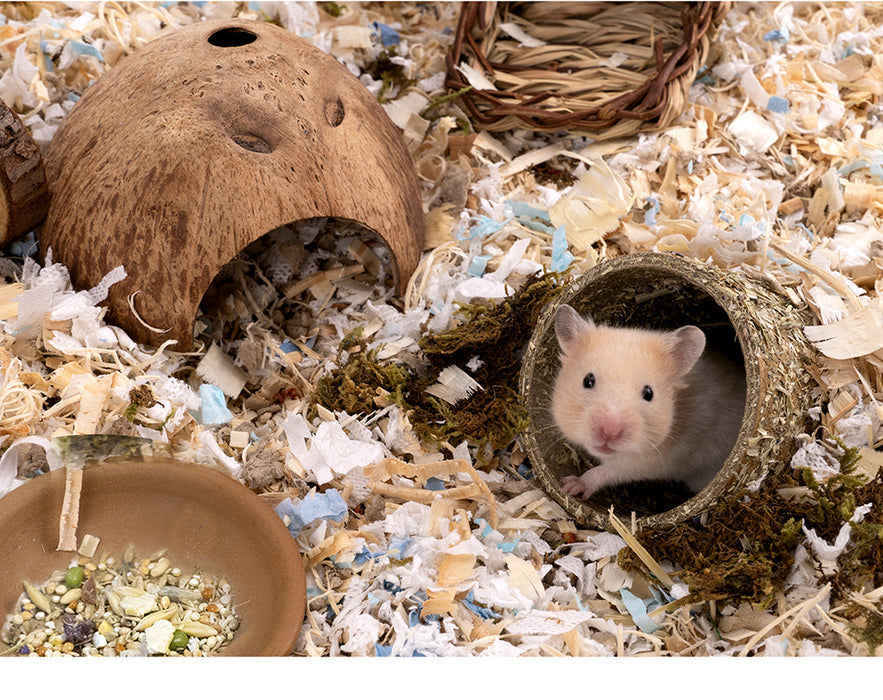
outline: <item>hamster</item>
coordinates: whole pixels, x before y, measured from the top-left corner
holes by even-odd
[[[566,493],[587,499],[601,489],[633,481],[646,480],[681,480],[696,493],[706,486],[723,465],[738,436],[744,411],[746,387],[744,367],[706,348],[705,334],[696,326],[686,326],[668,332],[597,325],[588,317],[581,317],[572,307],[563,304],[556,313],[555,328],[560,348],[561,367],[555,381],[551,404],[554,421],[567,440],[581,447],[601,463],[579,476],[566,476],[561,480]]]

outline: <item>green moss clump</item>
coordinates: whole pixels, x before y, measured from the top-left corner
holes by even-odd
[[[345,5],[334,2],[322,2],[318,4],[326,13],[333,17],[338,18],[343,14],[343,10]]]
[[[769,603],[775,590],[785,579],[793,563],[793,552],[802,533],[798,522],[796,527],[789,502],[774,493],[762,494],[744,492],[734,499],[713,509],[703,525],[692,520],[665,531],[639,531],[637,538],[658,561],[672,561],[683,567],[682,577],[694,595],[706,600],[729,598]],[[631,550],[622,550],[619,559],[624,568],[633,570],[640,567],[639,560]]]
[[[381,81],[382,84],[378,92],[377,98],[380,103],[388,102],[387,94],[395,89],[395,94],[399,94],[406,88],[413,83],[414,79],[409,79],[403,65],[393,62],[392,58],[396,55],[395,46],[388,48],[384,48],[376,58],[365,65],[365,72],[375,79]]]
[[[411,374],[405,367],[391,363],[380,363],[377,359],[377,350],[368,351],[358,350],[351,355],[344,366],[319,381],[313,396],[313,402],[334,411],[345,411],[352,415],[372,413],[378,408],[375,398],[379,395],[381,389],[391,393],[397,405],[406,406],[401,391],[414,380]],[[349,347],[353,344],[348,342],[352,332],[340,345]]]
[[[664,531],[641,531],[635,535],[655,559],[673,562],[682,567],[681,576],[697,598],[707,600],[728,599],[751,602],[763,606],[772,602],[775,591],[783,585],[793,564],[794,550],[802,538],[803,524],[828,541],[834,540],[843,524],[852,516],[857,506],[870,502],[874,506],[863,522],[853,524],[851,544],[838,561],[838,570],[824,582],[831,582],[834,596],[842,596],[867,584],[876,588],[883,584],[883,473],[869,482],[854,471],[859,456],[857,450],[847,450],[841,461],[841,473],[820,485],[807,468],[793,475],[786,473],[757,493],[744,491],[710,509],[702,520],[695,519]],[[786,499],[777,493],[782,486],[806,486],[811,496],[797,500]],[[634,570],[641,568],[640,560],[629,550],[623,550],[618,557],[622,566]]]
[[[343,410],[350,414],[369,413],[376,409],[375,399],[380,388],[391,393],[393,399],[408,415],[417,436],[435,446],[455,445],[464,441],[479,448],[489,445],[495,451],[503,449],[528,425],[527,409],[517,390],[518,373],[522,354],[541,310],[561,289],[561,275],[549,274],[530,278],[514,295],[498,302],[460,306],[462,323],[449,331],[426,334],[419,343],[428,367],[419,374],[393,362],[379,363],[376,351],[366,351],[358,347],[360,336],[359,329],[348,335],[341,344],[341,350],[355,348],[343,366],[319,381],[314,396],[314,401],[331,410]],[[437,382],[440,371],[452,364],[463,367],[476,358],[480,367],[471,375],[484,388],[453,406],[426,393],[426,388]]]

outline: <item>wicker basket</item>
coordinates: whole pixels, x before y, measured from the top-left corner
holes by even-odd
[[[498,131],[522,128],[544,131],[566,130],[591,136],[597,140],[626,137],[643,130],[664,128],[683,112],[691,83],[707,58],[712,34],[731,3],[697,2],[523,2],[463,4],[454,42],[446,58],[446,87],[459,91],[471,85],[457,66],[465,64],[489,77],[495,89],[470,89],[459,97],[478,129]],[[512,25],[543,43],[538,46],[526,46],[510,36]]]
[[[763,281],[670,254],[644,253],[620,257],[597,265],[572,283],[541,314],[528,346],[520,375],[520,389],[530,410],[531,424],[524,436],[531,465],[544,490],[582,524],[599,528],[608,528],[608,509],[612,504],[619,517],[631,515],[629,502],[605,502],[597,496],[590,503],[565,493],[560,479],[567,474],[579,474],[591,466],[588,455],[566,443],[551,417],[550,402],[559,365],[554,319],[557,308],[565,303],[603,323],[669,330],[690,323],[704,329],[710,345],[743,360],[746,372],[746,408],[738,440],[721,470],[705,489],[668,509],[636,518],[637,528],[668,527],[699,515],[716,502],[769,473],[778,473],[789,462],[795,448],[795,435],[809,430],[807,410],[812,404],[813,379],[805,369],[816,361],[816,354],[801,329],[812,320],[808,309],[797,307]]]

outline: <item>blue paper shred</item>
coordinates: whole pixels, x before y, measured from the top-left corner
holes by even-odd
[[[467,272],[473,277],[481,277],[485,274],[487,263],[491,259],[492,255],[476,255],[473,259]]]
[[[857,170],[868,168],[871,175],[883,181],[883,157],[876,157],[872,162],[864,159],[857,159],[845,165],[838,169],[838,174],[842,176],[846,176]]]
[[[396,30],[384,24],[375,21],[373,25],[379,36],[382,44],[385,47],[391,46],[400,43],[400,36]]]
[[[49,42],[45,40],[40,42],[40,50],[43,55],[45,68],[48,72],[54,72],[54,65],[51,58],[53,51],[50,49]]]
[[[478,523],[483,523],[481,533],[481,538],[487,540],[491,535],[495,535],[487,544],[492,544],[505,553],[511,553],[521,540],[520,536],[511,541],[503,541],[503,535],[494,530],[486,521],[480,519]]]
[[[390,542],[389,547],[389,552],[397,551],[399,555],[395,558],[401,559],[403,558],[406,550],[411,541],[411,538],[407,536],[403,536],[399,537],[393,537]]]
[[[707,66],[702,66],[697,77],[695,78],[694,83],[699,83],[707,85],[713,85],[717,82],[714,76],[708,69]]]
[[[290,340],[286,339],[286,340],[282,342],[280,346],[280,350],[285,353],[289,353],[297,350],[297,346]]]
[[[474,602],[474,591],[470,591],[462,602],[472,612],[484,619],[500,619],[502,615],[488,608]]]
[[[505,203],[506,210],[524,227],[537,232],[544,233],[552,233],[551,219],[548,212],[537,208],[520,201],[507,200]]]
[[[857,159],[841,167],[837,170],[838,174],[843,177],[847,176],[853,172],[861,169],[868,168],[870,164],[869,162],[863,159]]]
[[[395,595],[402,591],[402,588],[394,581],[388,579],[384,579],[381,584],[384,590],[394,595]]]
[[[771,96],[768,101],[767,105],[767,109],[774,112],[786,114],[790,111],[790,104],[788,99],[777,96]]]
[[[536,232],[545,233],[552,233],[553,229],[551,226],[535,220],[524,217],[515,217],[515,220],[524,227]]]
[[[563,272],[570,266],[575,257],[567,250],[567,242],[563,225],[554,230],[552,242],[552,259],[551,270],[554,272]]]
[[[784,43],[788,42],[789,38],[789,34],[788,30],[783,28],[784,29],[778,29],[772,30],[763,35],[763,39],[766,41],[779,41]]]
[[[532,467],[527,463],[525,462],[517,466],[517,471],[519,475],[526,479],[531,479],[533,476]]]
[[[433,491],[441,491],[445,490],[445,484],[442,480],[435,477],[431,477],[425,481],[425,489]]]
[[[93,45],[88,43],[75,40],[69,41],[75,53],[82,55],[89,55],[98,59],[99,61],[104,62],[103,56],[99,49]]]
[[[338,522],[343,520],[347,512],[347,506],[340,493],[333,488],[323,493],[313,493],[296,502],[289,497],[277,505],[274,510],[280,518],[288,518],[289,522],[287,526],[292,535],[296,537],[304,527],[319,519],[329,519]]]
[[[479,223],[469,228],[467,233],[457,233],[458,240],[470,240],[478,238],[483,238],[494,234],[500,231],[506,223],[508,223],[511,219],[502,222],[498,222],[484,215],[479,215]]]
[[[515,216],[530,219],[536,219],[547,224],[551,224],[551,219],[549,213],[532,206],[524,202],[519,201],[507,200],[504,207]]]
[[[375,657],[392,657],[392,645],[382,645],[378,643],[375,643]],[[416,657],[423,657],[427,656],[423,653],[415,650],[411,654],[407,654],[407,656]]]
[[[647,606],[644,601],[636,596],[627,589],[622,587],[619,592],[623,602],[632,618],[638,627],[645,633],[652,634],[662,628],[648,616]]]
[[[36,259],[38,250],[35,234],[32,230],[23,237],[12,242],[7,249],[10,254],[17,257],[32,257]]]
[[[481,534],[481,538],[485,538],[494,531],[490,524],[486,521],[482,519],[479,519],[478,523],[483,523]]]
[[[376,558],[376,555],[370,552],[367,548],[363,547],[360,551],[355,554],[354,558],[354,562],[357,566],[363,564],[370,559]]]
[[[199,424],[205,426],[216,426],[225,424],[231,421],[233,417],[226,404],[226,398],[221,389],[211,384],[202,384],[197,392],[201,400],[200,408],[190,412]]]

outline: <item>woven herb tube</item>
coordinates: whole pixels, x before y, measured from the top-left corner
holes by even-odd
[[[814,381],[807,369],[817,356],[801,328],[812,322],[809,309],[797,306],[769,280],[750,277],[671,254],[640,253],[602,262],[574,281],[542,312],[528,345],[520,376],[520,390],[530,410],[530,426],[523,436],[532,468],[544,490],[581,524],[607,529],[611,505],[619,517],[635,517],[637,528],[666,528],[699,515],[713,505],[766,475],[779,473],[789,462],[795,448],[795,436],[810,429],[808,410],[813,404]],[[708,345],[744,363],[747,389],[744,415],[736,444],[718,473],[704,489],[693,496],[687,491],[669,493],[667,498],[658,498],[660,487],[650,481],[600,492],[587,502],[565,492],[560,479],[568,474],[579,474],[592,466],[588,453],[566,442],[551,415],[551,398],[560,363],[554,320],[556,311],[564,303],[602,324],[669,330],[691,323],[705,331]]]
[[[644,2],[622,3],[596,2],[464,3],[452,46],[446,58],[446,87],[461,92],[460,99],[477,129],[496,131],[525,128],[541,131],[567,130],[592,136],[596,140],[627,137],[643,130],[664,128],[684,111],[690,86],[708,57],[712,36],[730,3],[694,2]]]

